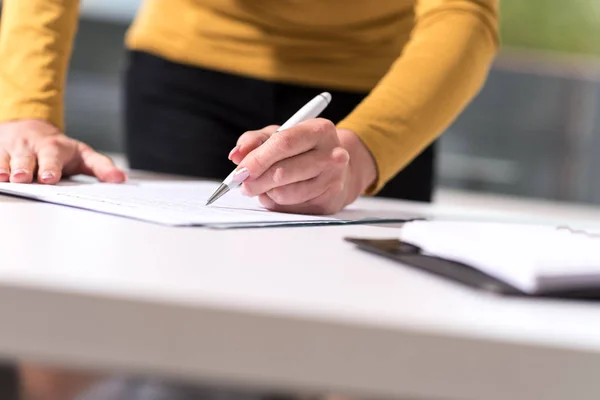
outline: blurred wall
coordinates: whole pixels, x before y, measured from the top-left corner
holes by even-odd
[[[573,201],[600,203],[600,185],[598,156],[600,152],[600,86],[594,73],[576,73],[577,68],[586,70],[596,67],[569,62],[559,68],[546,68],[560,61],[528,54],[516,56],[523,60],[512,62],[505,60],[516,57],[505,53],[500,55],[482,92],[442,137],[443,151],[439,168],[440,183],[447,186],[509,194]]]

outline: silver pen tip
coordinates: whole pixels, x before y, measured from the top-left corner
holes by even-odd
[[[206,204],[206,206],[210,205],[213,203],[225,194],[230,190],[228,186],[225,184],[221,184],[213,194],[211,195]]]

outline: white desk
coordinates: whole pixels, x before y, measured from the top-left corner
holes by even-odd
[[[0,355],[31,358],[66,365],[164,375],[170,377],[299,390],[335,390],[343,393],[426,398],[494,400],[517,399],[597,399],[600,392],[600,305],[500,298],[486,295],[356,250],[342,239],[345,235],[394,236],[392,228],[361,226],[222,231],[165,227],[56,206],[0,196],[0,261]],[[380,209],[416,209],[444,214],[443,208],[366,201],[362,205]]]

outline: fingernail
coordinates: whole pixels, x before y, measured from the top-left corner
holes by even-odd
[[[53,178],[54,178],[55,174],[49,171],[45,171],[41,176],[42,180],[49,180]]]
[[[24,175],[27,174],[27,170],[23,169],[18,169],[14,171],[13,171],[12,175],[14,176],[12,177],[16,177],[20,175]]]
[[[250,196],[245,186],[243,184],[240,188],[240,193],[244,196],[248,196],[248,197]]]
[[[6,176],[10,175],[8,171],[4,169],[0,169],[0,176]]]
[[[240,183],[247,179],[250,174],[248,169],[244,167],[236,171],[232,178],[232,181],[236,183]]]
[[[239,151],[240,147],[239,145],[236,145],[230,152],[228,156],[228,159],[231,160],[234,154],[238,151]]]

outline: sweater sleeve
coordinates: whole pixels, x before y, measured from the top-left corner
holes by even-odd
[[[356,132],[373,156],[377,167],[377,181],[367,190],[366,194],[376,193],[389,180],[417,156],[445,130],[476,95],[484,84],[492,61],[499,47],[498,22],[498,0],[418,0],[415,11],[415,24],[409,41],[398,58],[373,90],[338,126]]]
[[[2,18],[0,26],[0,97],[0,122],[27,118],[42,119],[50,122],[60,129],[64,131],[64,96],[67,72],[78,22],[79,0],[3,0],[2,5]]]

